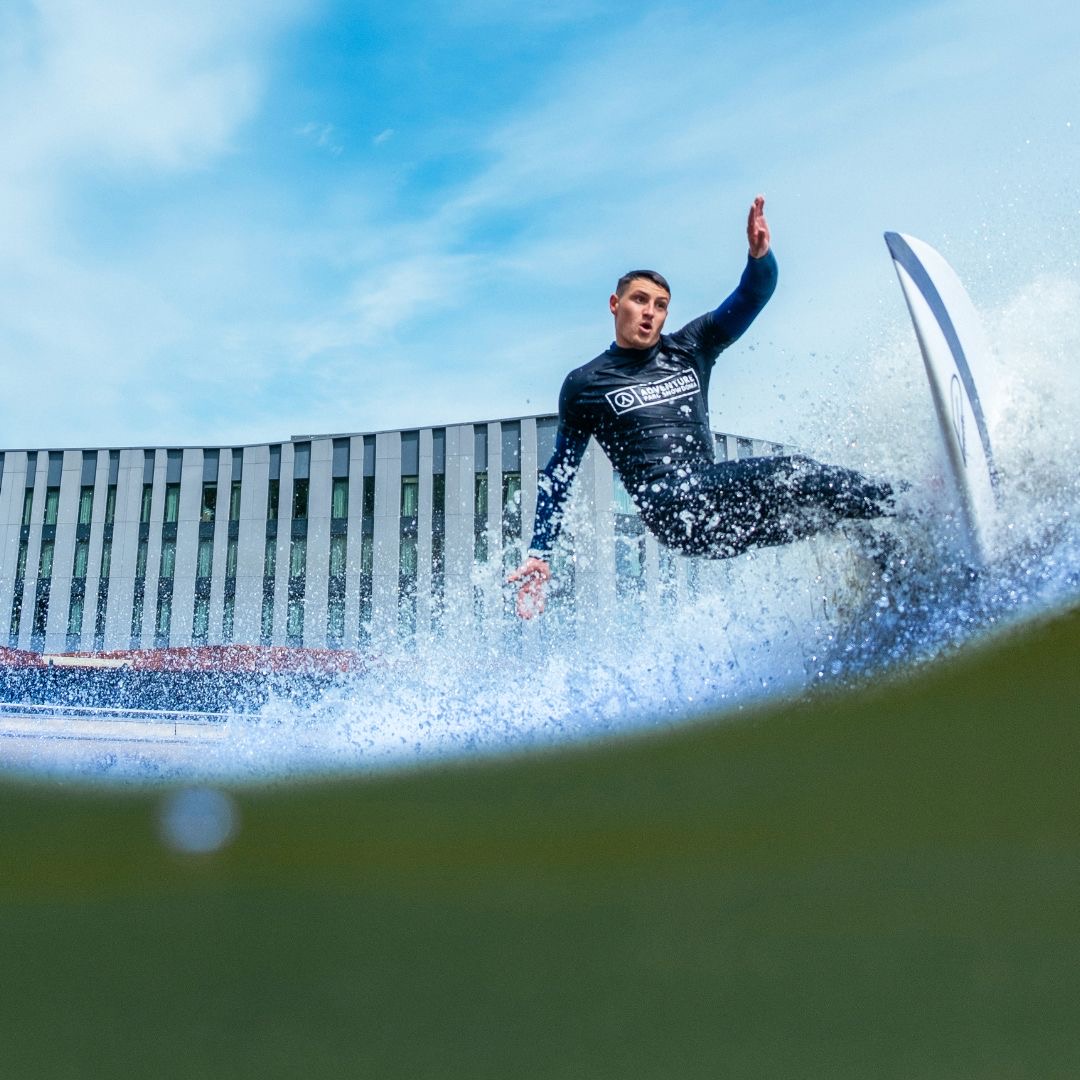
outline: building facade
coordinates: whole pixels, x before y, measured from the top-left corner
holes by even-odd
[[[10,450],[0,452],[0,619],[7,620],[7,645],[47,653],[239,643],[359,649],[379,634],[436,635],[451,621],[512,615],[512,598],[504,584],[505,573],[521,561],[533,527],[537,468],[547,462],[554,444],[556,417],[532,416],[486,422],[361,434],[296,436],[286,441],[236,447]],[[680,561],[656,549],[602,452],[592,443],[575,482],[568,528],[574,542],[558,560],[554,605],[611,594],[664,589],[678,574]],[[718,434],[717,457],[727,458],[779,451],[777,444]]]

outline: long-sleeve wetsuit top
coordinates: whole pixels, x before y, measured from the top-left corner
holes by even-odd
[[[708,412],[709,379],[717,356],[744,333],[772,295],[777,281],[777,265],[771,250],[761,259],[750,258],[735,291],[715,310],[697,318],[672,335],[664,335],[649,349],[624,348],[613,343],[605,352],[568,375],[561,389],[555,451],[539,477],[535,527],[529,554],[547,559],[560,531],[565,500],[590,436],[594,436],[612,463],[647,524],[651,524],[651,496],[669,495],[696,468],[714,462],[714,447]]]

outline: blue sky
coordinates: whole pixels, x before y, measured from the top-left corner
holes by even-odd
[[[748,336],[721,359],[711,399],[715,426],[774,438],[799,439],[819,391],[838,394],[865,352],[903,323],[903,305],[880,233],[898,228],[940,247],[982,304],[996,304],[1044,273],[1080,277],[1080,16],[1071,0],[966,0],[898,6],[817,3],[629,5],[596,0],[552,0],[541,9],[486,0],[385,4],[303,0],[186,0],[9,0],[0,13],[0,224],[1,447],[226,444],[553,411],[563,374],[601,350],[612,337],[606,302],[615,277],[630,266],[655,265],[674,283],[672,326],[716,304],[735,284],[745,256],[744,213],[755,192],[765,192],[782,287]]]

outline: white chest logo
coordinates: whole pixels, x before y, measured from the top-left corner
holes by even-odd
[[[625,387],[607,392],[605,397],[617,416],[622,414],[652,405],[670,402],[695,395],[701,390],[697,374],[693,369],[650,383]]]

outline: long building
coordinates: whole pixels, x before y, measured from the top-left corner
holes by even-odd
[[[551,455],[557,419],[549,415],[374,433],[296,436],[284,441],[243,446],[11,450],[0,452],[0,618],[8,618],[8,646],[47,653],[228,644],[361,648],[377,634],[428,635],[454,622],[510,612],[505,572],[520,562],[533,525],[537,468]],[[575,482],[569,525],[574,551],[558,557],[555,605],[587,595],[601,603],[606,593],[663,589],[678,572],[677,561],[656,548],[602,452],[592,443]],[[718,434],[717,453],[722,459],[778,451],[777,444]]]

